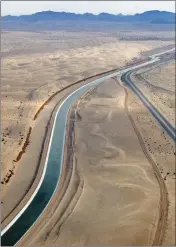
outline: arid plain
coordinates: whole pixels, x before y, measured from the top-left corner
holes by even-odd
[[[151,246],[159,243],[166,246],[174,244],[175,238],[175,183],[174,142],[170,140],[166,133],[161,129],[146,108],[132,92],[125,87],[118,77],[107,81],[103,84],[85,94],[76,104],[73,108],[76,114],[76,124],[74,130],[74,156],[72,176],[65,195],[58,206],[58,200],[60,200],[60,187],[57,191],[51,202],[52,212],[46,211],[29,233],[25,235],[19,245],[25,244],[34,246],[38,245],[69,246],[91,246],[95,245],[112,246],[127,246],[131,245],[144,246],[146,245]],[[167,186],[164,196],[162,190],[163,185],[161,182],[165,181]],[[163,218],[164,214],[164,225],[160,223],[160,219]],[[159,170],[161,177],[157,178],[156,174]],[[41,229],[36,236],[37,229]]]
[[[31,192],[29,184],[34,180],[39,158],[39,153],[44,136],[44,130],[54,107],[65,95],[54,98],[47,107],[39,120],[34,119],[35,114],[45,101],[62,88],[77,81],[99,73],[124,66],[129,63],[138,59],[143,59],[145,52],[155,49],[173,46],[173,32],[166,31],[148,32],[136,31],[135,38],[122,31],[105,32],[94,30],[94,32],[87,31],[49,31],[35,32],[3,31],[2,36],[2,67],[1,71],[2,81],[1,105],[2,119],[2,131],[1,135],[2,157],[1,189],[2,193],[2,222],[5,226],[10,219],[12,210],[20,203],[20,207],[24,204],[26,195]],[[82,178],[78,192],[69,208],[71,215],[60,230],[60,222],[59,209],[51,217],[55,217],[55,221],[49,221],[46,227],[41,228],[41,232],[31,240],[28,236],[22,240],[25,244],[64,245],[95,245],[95,241],[99,245],[122,245],[151,245],[155,234],[159,203],[159,187],[153,172],[152,167],[142,151],[136,135],[124,110],[125,90],[113,80],[107,83],[89,94],[79,102],[78,107],[80,112],[81,120],[76,122],[75,141],[75,154],[78,172]],[[174,173],[173,158],[165,154],[169,160],[170,168],[164,168],[163,160],[159,161],[160,166],[163,167],[168,183],[171,188],[172,200],[174,200]],[[174,208],[172,203],[172,213],[170,217],[171,223],[164,244],[173,244],[173,233],[174,225],[172,221]],[[26,140],[30,132],[34,132],[33,137]],[[43,130],[38,131],[41,118]],[[122,234],[124,228],[128,234],[128,238]],[[70,202],[69,190],[65,200]],[[134,108],[136,113],[135,102],[129,106]],[[15,191],[17,198],[11,198]],[[151,131],[145,129],[146,136]],[[157,35],[157,39],[150,38]],[[22,182],[22,187],[18,190],[19,186]],[[156,154],[157,160],[161,157]],[[74,203],[76,206],[72,213]],[[26,145],[25,152],[22,150]],[[87,133],[83,130],[87,128]],[[139,151],[134,154],[134,150]],[[151,74],[147,75],[153,78]]]
[[[173,56],[168,62],[164,62],[164,63],[160,65],[156,65],[151,68],[142,69],[138,71],[133,75],[133,79],[138,87],[142,90],[142,91],[150,100],[162,113],[165,116],[174,127],[175,123],[175,61]]]

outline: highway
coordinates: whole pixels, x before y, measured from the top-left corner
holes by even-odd
[[[108,79],[114,77],[123,75],[123,77],[127,83],[145,103],[145,104],[152,113],[158,121],[168,132],[170,136],[175,138],[174,135],[174,130],[163,118],[161,114],[156,111],[150,103],[144,97],[138,90],[131,82],[129,78],[131,72],[138,68],[151,64],[158,62],[160,58],[159,59],[156,54],[150,59],[152,60],[131,67],[126,69],[123,69],[95,80],[77,89],[68,96],[64,100],[58,108],[55,118],[53,126],[44,167],[42,175],[38,185],[31,197],[24,207],[22,209],[14,218],[1,232],[1,244],[4,246],[12,246],[17,244],[20,240],[29,230],[41,215],[44,210],[46,209],[52,198],[58,186],[59,182],[60,175],[62,170],[64,149],[66,126],[67,117],[70,106],[84,94],[89,89],[98,85]]]
[[[135,71],[133,70],[131,71],[129,71],[122,75],[122,81],[126,83],[135,93],[140,99],[152,114],[154,117],[158,122],[171,138],[175,141],[176,139],[176,131],[175,127],[170,124],[167,120],[167,119],[163,117],[163,116],[157,109],[154,105],[150,103],[150,102],[139,89],[133,82],[131,79],[130,75]]]

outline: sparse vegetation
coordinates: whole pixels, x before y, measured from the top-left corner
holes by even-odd
[[[32,24],[34,29],[29,31],[11,31],[2,33],[2,101],[1,105],[2,117],[2,174],[1,181],[5,205],[7,199],[10,204],[3,216],[3,220],[19,202],[30,189],[33,183],[39,167],[39,161],[46,148],[42,139],[46,130],[50,132],[50,127],[47,122],[54,108],[68,93],[70,89],[64,94],[63,89],[73,83],[103,72],[121,67],[145,58],[144,52],[173,45],[173,30],[162,30],[157,24],[157,30],[153,31],[155,26],[151,25],[149,30],[142,30],[138,27],[134,27],[135,33],[130,30],[133,26],[126,22],[121,25],[110,23],[85,23],[76,26],[67,23],[65,29],[61,23],[55,23],[56,30],[36,30],[42,24],[37,22],[35,28],[32,23],[25,27],[29,30]],[[120,224],[124,222],[125,211],[131,213],[131,205],[139,211],[130,215],[128,230],[129,239],[135,239],[130,228],[132,220],[141,229],[135,240],[137,244],[145,240],[140,238],[143,230],[147,242],[149,238],[146,226],[151,228],[151,222],[143,216],[143,212],[139,210],[138,203],[147,205],[147,218],[153,219],[149,209],[157,212],[159,189],[151,168],[147,163],[134,132],[127,117],[122,110],[124,106],[123,93],[120,87],[118,91],[114,82],[115,89],[111,90],[109,81],[108,86],[100,88],[104,94],[100,95],[97,87],[93,93],[97,98],[97,102],[90,94],[83,100],[92,100],[86,117],[81,109],[76,113],[76,125],[84,123],[87,128],[82,131],[84,135],[80,142],[74,143],[74,150],[81,155],[79,161],[75,155],[76,168],[72,169],[69,163],[69,173],[73,172],[73,179],[68,181],[69,185],[74,182],[72,198],[67,201],[66,211],[72,209],[73,205],[77,207],[76,203],[80,195],[89,197],[86,205],[81,204],[83,209],[83,215],[86,206],[88,213],[85,218],[89,220],[88,231],[92,231],[97,241],[96,230],[105,237],[102,221],[111,222],[106,241],[114,241],[118,234],[120,240],[123,231]],[[174,146],[163,131],[161,137],[159,132],[155,133],[157,126],[151,117],[145,113],[141,113],[137,101],[133,100],[130,106],[135,108],[135,120],[138,126],[143,124],[144,142],[149,154],[157,160],[157,166],[161,171],[163,179],[168,183],[176,178],[171,162],[175,153]],[[75,221],[71,232],[74,239],[77,234],[82,237],[83,242],[93,240],[88,236],[87,241],[81,231],[76,232]],[[157,97],[168,108],[172,108],[172,102],[158,93]],[[23,171],[23,187],[17,192],[18,185]],[[56,216],[56,237],[60,229],[60,222]],[[80,221],[76,221],[79,225],[79,229],[83,229],[81,222],[83,218],[81,214]],[[32,158],[28,156],[27,149],[36,151],[32,153]],[[95,200],[95,207],[92,207],[90,194]],[[8,192],[16,194],[16,198],[8,197]],[[134,158],[132,164],[125,158]],[[140,220],[136,223],[136,213],[139,215]],[[61,97],[54,100],[59,91]],[[34,140],[39,140],[36,148]],[[37,136],[32,140],[31,133]],[[148,206],[154,200],[154,206]],[[109,212],[109,219],[104,212]],[[122,131],[117,130],[117,124]],[[123,117],[124,122],[118,121]],[[68,211],[69,219],[72,215]],[[159,140],[155,138],[158,133]],[[73,122],[72,131],[75,126]],[[126,235],[123,241],[127,240]],[[85,174],[88,178],[86,182]],[[87,186],[87,181],[91,183]],[[141,227],[141,218],[143,222]],[[98,220],[94,221],[97,216]],[[47,238],[51,237],[46,234]],[[30,170],[30,174],[26,173]]]

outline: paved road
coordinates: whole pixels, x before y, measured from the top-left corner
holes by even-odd
[[[38,185],[36,189],[31,197],[27,203],[19,213],[15,217],[1,232],[1,244],[4,246],[12,246],[16,244],[22,237],[32,226],[40,216],[45,209],[48,205],[56,190],[58,185],[62,167],[63,156],[66,127],[67,113],[68,115],[69,108],[81,95],[92,87],[94,87],[108,79],[116,76],[121,75],[127,72],[159,61],[159,59],[155,53],[155,56],[151,58],[151,60],[141,64],[107,75],[101,78],[87,84],[81,87],[70,94],[62,103],[58,109],[55,118],[51,136],[46,159],[42,176]]]
[[[143,142],[142,137],[140,133],[136,127],[132,117],[130,116],[130,112],[128,111],[128,107],[127,100],[128,94],[126,89],[125,87],[126,97],[125,104],[125,108],[132,124],[137,135],[142,148],[148,160],[152,166],[154,171],[154,173],[158,181],[160,189],[160,196],[159,215],[159,219],[157,223],[156,231],[154,237],[152,246],[160,246],[162,245],[167,227],[168,213],[169,201],[167,188],[163,178],[158,167],[149,154],[146,149],[145,145],[143,145]],[[175,127],[170,124],[170,122],[165,119],[161,113],[157,110],[155,106],[150,103],[150,102],[139,89],[133,82],[130,76],[134,71],[134,70],[126,72],[122,75],[122,79],[135,93],[149,110],[158,122],[160,125],[168,134],[175,142],[176,138],[176,131]],[[150,58],[152,59],[156,57],[158,56],[154,55]],[[162,55],[165,53],[161,53],[158,55]],[[173,49],[169,51],[172,53]]]
[[[158,220],[155,233],[153,239],[152,247],[153,246],[162,246],[163,241],[164,239],[167,226],[168,212],[169,201],[167,188],[161,173],[158,166],[157,165],[148,151],[145,144],[144,143],[143,138],[141,134],[136,126],[135,122],[132,117],[128,107],[128,92],[126,87],[124,87],[125,93],[125,108],[126,114],[127,114],[137,136],[140,143],[142,149],[145,155],[149,162],[152,166],[153,170],[159,185],[160,191],[160,200],[158,216]]]
[[[150,103],[150,102],[139,89],[133,82],[130,76],[134,71],[133,69],[133,71],[129,71],[122,75],[122,81],[124,81],[135,93],[141,100],[149,110],[158,122],[162,127],[175,142],[176,138],[176,131],[175,127],[171,125],[169,121],[165,118],[163,116],[157,109],[154,105]]]

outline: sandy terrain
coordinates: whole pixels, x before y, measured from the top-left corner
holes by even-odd
[[[81,30],[75,26],[70,30],[68,32],[67,27],[62,26],[62,30],[54,31],[36,31],[32,32],[18,31],[2,31],[1,50],[1,54],[3,57],[7,57],[31,54],[52,53],[57,51],[61,51],[96,46],[115,42],[119,41],[122,43],[126,40],[129,44],[133,41],[137,42],[142,41],[142,43],[153,44],[169,44],[174,42],[175,35],[175,31],[146,31],[148,30],[142,31],[136,30],[134,26],[130,27],[129,23],[126,23],[128,30],[123,29],[124,25],[114,27],[110,22],[108,26],[103,25],[103,30],[100,30],[100,26],[97,27],[95,22],[91,27],[93,29],[88,31],[84,25],[84,30]]]
[[[152,85],[159,87],[161,87],[167,90],[175,91],[175,61],[169,61],[171,62],[162,65],[154,69],[150,70],[146,73],[145,72],[142,74],[145,79],[149,81]]]
[[[39,114],[35,121],[28,141],[28,145],[26,147],[26,140],[22,148],[27,147],[22,154],[21,159],[17,162],[15,162],[16,166],[14,166],[10,173],[8,178],[10,182],[6,183],[5,189],[2,190],[1,197],[3,209],[1,215],[3,220],[2,225],[3,227],[7,225],[20,210],[24,205],[30,197],[34,191],[39,181],[42,172],[46,157],[46,152],[48,148],[48,141],[49,141],[56,110],[63,99],[69,95],[73,91],[86,83],[101,77],[100,75],[81,82],[75,85],[72,85],[71,87],[59,92],[56,96],[51,99],[44,107],[41,111],[37,111]],[[104,75],[109,74],[110,72],[103,74]],[[15,173],[13,172],[15,168]],[[15,192],[15,197],[13,196]],[[37,114],[34,115],[37,116]]]
[[[168,193],[168,202],[169,202],[167,223],[165,224],[166,230],[165,236],[162,245],[167,246],[171,246],[175,245],[175,188],[176,171],[175,166],[175,145],[174,141],[170,139],[170,138],[161,127],[159,128],[157,123],[151,115],[145,108],[145,107],[137,98],[133,93],[128,90],[128,100],[129,110],[134,120],[136,125],[142,136],[146,147],[153,159],[157,165],[164,180]]]
[[[100,46],[81,48],[73,50],[60,52],[56,52],[52,54],[38,56],[34,54],[29,57],[25,55],[16,57],[7,58],[2,61],[2,106],[1,104],[2,117],[2,179],[10,168],[12,170],[12,160],[15,160],[24,142],[28,129],[34,124],[32,120],[35,113],[40,106],[54,93],[64,86],[91,75],[113,68],[121,66],[134,57],[143,49],[147,49],[147,46],[143,45],[139,45],[139,47],[133,44],[129,48],[130,53],[123,54],[120,48],[128,46],[127,44],[119,45],[119,43],[113,43]],[[120,60],[117,54],[117,50],[120,57]]]
[[[158,223],[160,194],[159,185],[154,173],[152,166],[146,157],[142,149],[137,136],[129,119],[124,108],[125,92],[123,88],[117,84],[115,80],[111,79],[97,88],[83,96],[81,100],[77,102],[77,109],[74,148],[74,158],[72,178],[66,193],[58,206],[57,198],[60,194],[58,189],[49,207],[35,225],[22,240],[19,245],[46,245],[63,246],[97,246],[101,245],[105,246],[152,245],[155,238],[157,225]],[[142,109],[142,113],[146,114],[146,109]],[[36,228],[39,229],[36,236]]]
[[[40,154],[46,127],[51,113],[55,106],[69,91],[65,94],[61,94],[52,101],[45,109],[39,119],[33,120],[35,114],[41,105],[52,95],[63,87],[91,75],[123,66],[134,58],[139,57],[141,52],[174,43],[170,41],[140,41],[136,42],[124,41],[119,41],[117,37],[112,34],[89,32],[46,32],[2,32],[2,51],[3,55],[1,75],[2,80],[1,101],[2,126],[1,141],[2,146],[1,163],[1,180],[2,204],[3,208],[2,219],[7,219],[3,226],[18,212],[19,208],[13,214],[6,218],[22,198],[29,191],[37,173],[38,177],[33,185],[34,189],[41,174],[43,166],[39,167]],[[29,197],[29,192],[24,201],[21,202],[20,209]],[[29,140],[25,143],[29,131],[32,130]],[[25,145],[27,147],[22,156],[18,156],[22,152]]]
[[[38,108],[54,93],[64,86],[86,77],[90,75],[125,65],[130,60],[138,56],[141,51],[145,51],[163,45],[170,44],[167,42],[141,42],[137,43],[133,42],[120,42],[111,38],[113,42],[110,42],[109,38],[103,39],[101,34],[98,34],[102,41],[100,42],[96,40],[90,42],[91,33],[86,34],[78,35],[78,40],[85,36],[81,44],[84,48],[77,48],[79,41],[75,42],[76,34],[67,32],[57,37],[58,33],[44,33],[40,38],[40,34],[20,32],[15,33],[5,32],[2,36],[2,52],[8,51],[8,56],[2,60],[2,102],[1,106],[2,116],[2,180],[3,184],[2,188],[4,191],[4,184],[8,181],[9,173],[14,172],[15,164],[18,154],[21,150],[30,127],[34,127],[35,123],[32,119]],[[55,36],[56,41],[64,36],[63,43],[67,39],[76,49],[63,50],[57,49],[56,42],[53,43],[51,36]],[[32,47],[30,51],[30,57],[28,53],[28,47]],[[41,49],[37,54],[38,49],[40,43]],[[68,48],[68,43],[66,43],[64,49]],[[45,40],[49,39],[46,45]],[[47,52],[46,46],[49,47]],[[98,36],[95,32],[94,36]]]
[[[133,80],[140,89],[160,111],[175,127],[175,61],[172,60],[168,62],[160,65],[154,66],[150,69],[142,69],[133,74],[132,79],[133,77]]]

